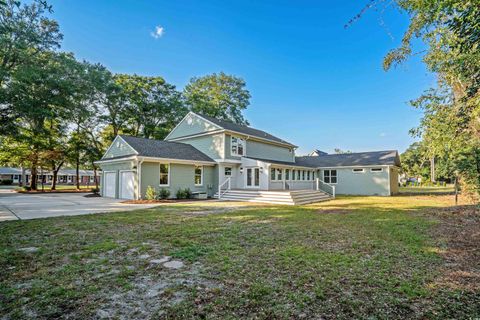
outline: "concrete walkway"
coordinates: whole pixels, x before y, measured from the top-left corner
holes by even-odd
[[[85,197],[86,193],[82,193],[70,194],[66,193],[48,194],[20,194],[3,190],[0,193],[0,221],[30,219],[50,217],[79,215],[106,212],[114,212],[150,208],[157,206],[159,204],[126,204],[120,203],[122,200],[97,197]]]

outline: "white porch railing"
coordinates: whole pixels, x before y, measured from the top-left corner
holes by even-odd
[[[335,186],[326,183],[318,178],[316,178],[316,190],[321,190],[329,194],[334,198],[335,198]]]
[[[221,198],[227,191],[231,189],[231,177],[228,177],[223,183],[219,185],[218,190],[218,199],[222,199]],[[223,190],[225,191],[222,191]]]

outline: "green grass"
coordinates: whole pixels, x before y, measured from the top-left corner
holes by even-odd
[[[420,187],[414,186],[400,187],[399,189],[400,193],[413,194],[450,194],[454,192],[454,186],[452,185],[448,185],[444,187],[442,186],[428,186],[430,187],[422,186],[418,186]]]
[[[248,318],[272,319],[311,318],[369,319],[444,318],[479,317],[479,293],[435,285],[444,261],[438,254],[440,242],[431,235],[438,221],[422,213],[423,209],[449,205],[444,197],[405,197],[345,197],[324,203],[301,207],[281,206],[243,206],[225,211],[229,203],[208,203],[180,204],[130,212],[0,223],[0,314],[12,318],[89,318],[97,316],[100,310],[113,317],[138,318],[208,318],[225,319]],[[165,255],[184,261],[185,267],[180,270],[169,270],[148,261]],[[160,284],[162,289],[151,299],[149,290]],[[39,250],[28,254],[17,249],[35,246]]]
[[[76,190],[76,185],[56,185],[56,190]],[[85,185],[81,185],[80,188],[81,189],[88,189],[95,188],[95,185],[91,185],[89,186]],[[49,190],[51,189],[51,185],[49,184],[45,184],[44,186],[44,190]],[[42,187],[40,183],[38,186],[38,190],[41,191],[42,189]],[[20,187],[16,187],[19,188],[20,190],[24,190]]]

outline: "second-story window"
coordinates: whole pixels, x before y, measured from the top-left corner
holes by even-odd
[[[232,155],[241,156],[245,155],[245,139],[244,139],[237,137],[232,136],[231,139],[231,153]]]

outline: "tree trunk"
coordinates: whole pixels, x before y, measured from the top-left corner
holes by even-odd
[[[35,163],[32,165],[30,179],[30,189],[33,190],[37,190],[37,171],[36,160]]]
[[[79,191],[80,188],[79,169],[80,162],[79,164],[80,161],[78,156],[77,155],[76,162],[76,187]]]
[[[80,157],[79,142],[78,140],[80,136],[80,125],[81,124],[77,123],[77,134],[76,153],[76,160],[75,158],[76,164],[76,187],[78,191],[80,188],[80,178],[79,171],[80,161]]]
[[[97,169],[95,165],[95,164],[92,163],[93,167],[94,175],[95,191],[96,189],[95,193],[98,193],[99,188],[98,183],[99,183],[97,177]]]
[[[26,170],[22,165],[21,169],[22,173],[21,174],[21,180],[19,184],[21,186],[25,186],[26,184]]]
[[[454,184],[455,198],[455,205],[458,205],[458,178],[459,177],[455,176]]]
[[[56,186],[57,182],[58,173],[64,162],[63,160],[57,167],[53,162],[52,167],[53,179],[51,185],[51,190],[56,190]]]
[[[44,191],[44,179],[45,175],[44,177],[43,166],[41,169],[41,189],[43,193]]]

